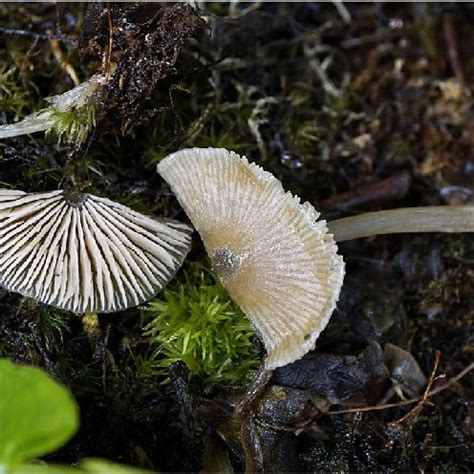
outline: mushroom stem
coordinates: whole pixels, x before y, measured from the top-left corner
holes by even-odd
[[[46,99],[51,105],[26,117],[20,121],[15,123],[3,125],[0,126],[0,139],[23,135],[51,129],[55,124],[54,111],[63,112],[69,111],[83,107],[91,96],[105,83],[105,78],[101,75],[97,74],[70,90],[62,94],[51,97]]]
[[[330,232],[338,242],[383,234],[405,233],[440,232],[447,233],[474,232],[474,206],[437,206],[431,207],[404,208],[365,213],[355,216],[338,219],[327,223]]]
[[[262,364],[255,376],[250,386],[236,408],[234,416],[242,421],[250,417],[257,401],[261,397],[273,374],[273,370],[267,370],[264,364]]]

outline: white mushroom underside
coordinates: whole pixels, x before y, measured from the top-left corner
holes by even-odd
[[[309,203],[301,205],[299,198],[285,192],[281,184],[274,176],[236,154],[223,149],[194,149],[178,151],[158,164],[158,171],[170,185],[194,225],[199,232],[215,269],[229,293],[250,319],[259,333],[267,351],[266,368],[273,369],[295,361],[314,348],[316,340],[327,324],[337,302],[344,275],[344,263],[339,255],[332,235],[328,233],[325,221],[317,221],[319,215]]]
[[[139,304],[154,296],[174,275],[189,250],[191,229],[186,225],[173,221],[158,221],[140,214],[120,204],[88,194],[72,195],[72,199],[66,199],[63,191],[30,194],[2,189],[0,193],[0,284],[8,289],[53,306],[76,312],[110,312],[119,311]]]

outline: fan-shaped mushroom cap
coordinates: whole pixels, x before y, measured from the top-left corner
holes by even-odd
[[[53,306],[76,312],[111,312],[118,311],[140,304],[153,296],[172,278],[182,262],[190,247],[190,227],[174,221],[158,221],[145,216],[117,203],[88,194],[70,193],[59,191],[32,194],[2,189],[0,193],[0,284],[11,290]]]
[[[232,298],[238,303],[257,329],[267,350],[266,369],[273,369],[295,361],[314,348],[316,340],[327,324],[336,304],[344,275],[344,262],[338,254],[332,235],[328,233],[325,221],[316,221],[319,215],[309,203],[301,204],[299,198],[284,191],[282,185],[273,175],[236,154],[223,149],[204,149],[194,148],[173,153],[158,164],[158,171],[169,184],[194,225],[199,232],[215,269]]]

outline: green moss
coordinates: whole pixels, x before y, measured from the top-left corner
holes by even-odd
[[[470,239],[466,239],[463,235],[448,235],[443,240],[443,257],[450,259],[456,260],[462,263],[471,264],[474,262],[474,240]]]
[[[47,132],[47,134],[52,133],[57,136],[58,142],[65,142],[79,146],[86,140],[92,128],[95,124],[95,107],[90,101],[83,106],[79,108],[66,111],[60,111],[52,107],[52,117],[55,121],[54,125]]]
[[[7,344],[4,344],[0,343],[0,358],[3,358],[8,356],[8,349],[6,345]]]
[[[30,162],[31,164],[22,168],[22,177],[17,186],[21,189],[28,189],[37,190],[44,182],[57,184],[62,179],[63,173],[61,169],[53,165],[51,162],[50,156],[44,155],[46,156],[35,156],[34,162]]]
[[[150,214],[152,210],[149,203],[145,200],[141,193],[134,194],[129,192],[127,193],[122,193],[116,196],[114,196],[114,200],[138,212],[141,212],[145,214]]]
[[[9,67],[4,65],[4,66],[0,68],[0,110],[1,110],[13,115],[15,119],[24,114],[25,110],[30,107],[30,102],[24,89],[21,84],[21,82],[17,68],[13,66]]]
[[[248,122],[256,105],[258,98],[254,88],[238,84],[233,84],[228,87],[232,90],[232,100],[223,100],[218,91],[211,89],[205,92],[194,93],[189,96],[184,94],[178,95],[174,98],[174,105],[182,112],[177,126],[171,126],[172,121],[176,119],[173,110],[165,111],[158,116],[146,133],[145,141],[146,145],[143,151],[144,158],[148,166],[153,166],[168,154],[177,149],[193,146],[200,147],[221,147],[230,149],[239,153],[244,153],[250,146],[256,146],[255,139],[249,127]]]
[[[349,98],[346,92],[342,90],[342,92],[334,96],[328,96],[326,101],[325,110],[329,112],[330,115],[334,115],[343,114],[349,110],[351,106]]]
[[[188,367],[192,378],[201,382],[205,385],[212,385],[217,383],[230,384],[244,384],[251,379],[258,365],[258,359],[254,343],[254,332],[245,316],[235,303],[233,303],[213,272],[199,265],[197,269],[185,275],[185,281],[174,283],[164,291],[160,299],[150,302],[144,309],[144,315],[151,318],[144,328],[145,335],[151,338],[154,349],[145,357],[137,359],[142,369],[158,375],[166,375],[168,366],[177,361],[183,361]]]
[[[71,313],[51,307],[40,314],[36,323],[36,327],[44,345],[49,352],[51,351],[57,342],[63,344],[64,333],[69,331],[69,321],[71,317]]]

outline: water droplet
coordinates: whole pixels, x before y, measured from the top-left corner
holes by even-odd
[[[281,155],[281,163],[287,167],[291,169],[298,169],[302,168],[303,164],[303,160],[295,154],[291,152],[287,151],[283,151]]]
[[[402,20],[399,18],[390,18],[388,24],[389,28],[393,30],[403,28],[404,24],[403,20]]]

